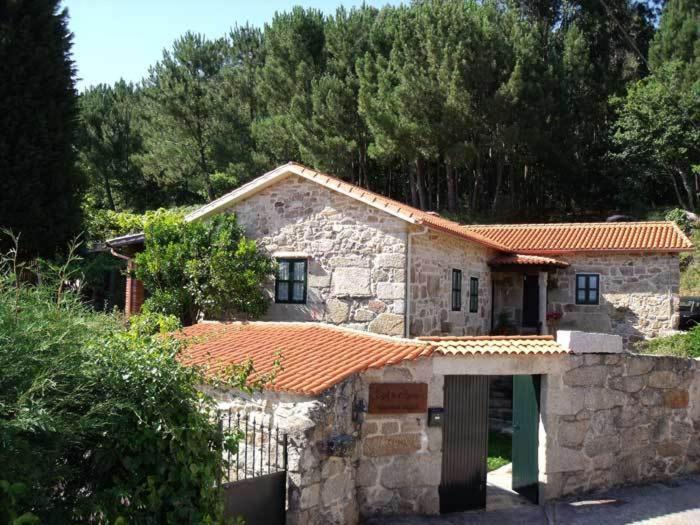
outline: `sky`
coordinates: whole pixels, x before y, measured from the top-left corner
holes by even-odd
[[[296,5],[317,8],[330,15],[341,3],[347,7],[361,4],[362,0],[197,0],[64,0],[62,5],[69,9],[69,27],[74,35],[73,56],[76,64],[78,80],[77,85],[80,92],[91,85],[102,83],[111,84],[123,77],[126,81],[138,82],[146,75],[149,67],[161,58],[163,49],[170,46],[174,40],[189,30],[214,38],[223,36],[236,24],[242,25],[247,22],[260,27],[271,20],[276,11],[285,11]],[[388,4],[398,4],[400,0],[366,0],[366,4],[378,7]]]

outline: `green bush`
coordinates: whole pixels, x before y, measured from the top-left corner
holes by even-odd
[[[264,295],[263,284],[274,272],[274,262],[258,249],[255,242],[245,238],[233,215],[221,214],[205,221],[186,222],[180,215],[162,210],[148,217],[145,226],[146,250],[136,256],[136,276],[143,281],[146,289],[151,294],[144,304],[144,311],[174,315],[187,325],[195,321],[201,313],[209,317],[241,316],[248,318],[257,318],[266,312],[269,300]]]
[[[692,230],[693,224],[688,217],[687,213],[681,209],[677,208],[668,212],[665,216],[665,220],[675,222],[686,234],[690,234]]]
[[[181,366],[175,357],[182,346],[176,339],[153,333],[157,328],[172,329],[172,319],[138,319],[127,332],[114,316],[94,312],[81,304],[78,292],[67,285],[75,275],[71,258],[64,264],[34,264],[20,268],[11,256],[0,263],[0,498],[0,524],[37,523],[212,523],[220,521],[222,510],[217,480],[223,469],[221,432],[210,416],[215,403],[198,388],[205,380],[201,370]],[[235,447],[235,440],[226,438],[223,442]],[[237,377],[244,384],[247,377]]]
[[[696,358],[700,357],[700,326],[696,326],[687,332],[666,337],[662,337],[643,342],[638,345],[637,350],[642,353],[664,355],[668,355],[691,358]]]

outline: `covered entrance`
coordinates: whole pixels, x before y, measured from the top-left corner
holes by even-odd
[[[439,491],[441,513],[446,513],[489,508],[489,502],[495,503],[500,493],[514,492],[533,503],[538,503],[538,440],[540,417],[540,375],[512,375],[512,426],[509,430],[512,434],[512,466],[499,475],[497,483],[490,482],[488,472],[489,446],[494,434],[490,434],[489,415],[489,395],[490,375],[446,375],[444,386],[444,405],[442,475]],[[516,496],[513,501],[520,499]]]
[[[547,318],[547,285],[549,273],[570,266],[566,262],[544,257],[512,254],[498,257],[488,262],[492,269],[493,298],[492,333],[496,335],[548,335]]]

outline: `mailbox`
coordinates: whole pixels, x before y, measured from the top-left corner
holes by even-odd
[[[428,410],[428,427],[441,427],[443,418],[444,410],[442,407],[429,407]]]

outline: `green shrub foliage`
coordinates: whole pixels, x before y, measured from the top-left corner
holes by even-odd
[[[269,301],[263,293],[263,284],[274,271],[273,261],[259,250],[255,242],[245,238],[233,215],[221,214],[204,221],[187,222],[178,214],[162,210],[148,217],[145,225],[146,249],[136,257],[137,277],[143,280],[146,288],[151,295],[144,304],[144,311],[176,315],[185,324],[192,324],[201,313],[211,317],[238,316],[248,318],[257,318],[266,312]]]
[[[215,523],[221,518],[221,504],[216,482],[223,466],[222,442],[235,446],[235,440],[223,439],[217,426],[210,418],[214,402],[197,388],[205,381],[201,370],[181,366],[176,358],[181,345],[176,339],[153,333],[155,329],[173,329],[172,319],[138,319],[127,332],[114,316],[94,312],[81,304],[78,291],[63,284],[74,280],[73,260],[65,264],[17,266],[13,257],[5,259],[0,272],[0,470],[0,523]],[[236,378],[245,384],[246,378],[240,372]]]
[[[687,332],[666,337],[662,337],[646,341],[640,344],[639,350],[644,353],[663,355],[669,355],[692,358],[700,358],[700,326],[696,326]]]

